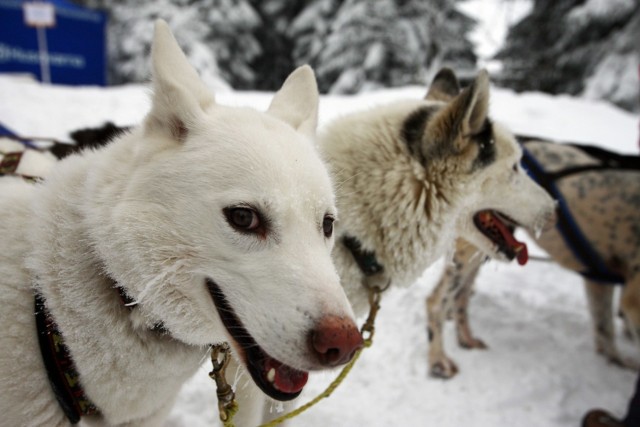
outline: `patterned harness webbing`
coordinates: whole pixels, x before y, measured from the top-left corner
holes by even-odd
[[[41,179],[39,177],[29,176],[16,173],[19,166],[23,156],[23,152],[11,152],[3,155],[2,160],[0,160],[0,176],[7,175],[19,176],[26,180],[33,182],[37,182]]]
[[[50,384],[58,402],[71,424],[77,424],[83,415],[98,414],[97,408],[86,396],[79,380],[79,376],[72,359],[56,324],[49,314],[43,296],[35,293],[35,313],[37,332],[40,349]]]
[[[589,279],[597,282],[613,284],[624,284],[624,278],[607,267],[606,263],[600,255],[590,243],[573,217],[562,194],[556,186],[556,181],[568,176],[595,170],[629,170],[640,171],[640,157],[620,155],[597,147],[577,144],[567,144],[579,149],[600,162],[599,164],[572,167],[555,172],[546,172],[542,166],[531,154],[526,148],[526,143],[534,141],[549,143],[553,142],[530,138],[518,137],[523,149],[522,164],[532,178],[548,192],[558,202],[558,220],[556,227],[574,255],[583,265],[585,269],[579,273]]]

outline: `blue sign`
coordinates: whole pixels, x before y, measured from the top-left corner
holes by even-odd
[[[55,12],[55,24],[51,27],[28,26],[25,20],[23,5],[28,1],[12,0],[0,0],[0,73],[29,73],[42,80],[40,51],[42,47],[42,36],[46,38],[45,43],[47,52],[50,77],[52,83],[71,85],[106,85],[107,60],[106,55],[106,30],[107,18],[104,12],[81,7],[63,0],[52,0],[45,2],[53,5]],[[39,45],[38,31],[41,37]]]

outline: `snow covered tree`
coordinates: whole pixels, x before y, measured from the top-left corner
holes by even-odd
[[[443,65],[451,66],[458,71],[474,71],[476,59],[466,35],[474,22],[455,8],[456,0],[165,0],[141,3],[133,0],[76,0],[85,5],[104,8],[110,11],[109,40],[110,74],[112,83],[142,82],[149,76],[149,53],[152,36],[152,22],[161,17],[168,22],[190,60],[207,80],[211,76],[219,75],[237,89],[277,90],[289,73],[298,65],[309,64],[315,67],[321,91],[351,93],[377,87],[422,84]]]
[[[503,71],[500,83],[516,90],[536,90],[553,93],[583,94],[592,98],[606,99],[628,109],[639,109],[638,67],[640,62],[640,4],[637,0],[536,0],[531,14],[510,29],[505,46],[497,56],[503,60]]]
[[[321,90],[339,93],[351,93],[382,86],[397,86],[409,84],[424,84],[428,76],[445,64],[458,69],[474,69],[476,60],[471,44],[465,36],[473,24],[472,20],[455,9],[455,0],[441,0],[426,2],[419,0],[345,0],[319,0],[309,5],[293,23],[290,33],[295,42],[294,58],[298,64],[308,63],[315,67]]]
[[[208,84],[215,86],[224,85],[218,76],[236,88],[253,88],[257,78],[249,63],[262,51],[260,45],[252,33],[261,23],[260,18],[247,0],[169,0],[149,2],[140,2],[133,0],[84,0],[83,4],[108,10],[110,14],[108,34],[109,44],[110,82],[115,84],[147,81],[150,70],[149,55],[153,32],[153,21],[158,18],[166,20],[190,61],[198,70]]]
[[[210,31],[205,41],[208,45],[209,50],[214,52],[220,69],[221,76],[236,89],[254,89],[260,77],[251,66],[252,61],[262,52],[261,44],[256,38],[254,33],[262,24],[259,16],[247,0],[191,0],[202,14],[202,22],[208,27]]]
[[[294,43],[288,33],[289,26],[300,12],[314,0],[250,0],[253,7],[260,17],[263,24],[257,28],[254,33],[261,46],[261,53],[255,57],[251,63],[251,67],[258,76],[254,89],[263,90],[277,90],[296,65],[293,58]]]

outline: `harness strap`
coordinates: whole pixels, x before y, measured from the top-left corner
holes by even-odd
[[[10,152],[8,153],[2,153],[2,160],[0,160],[0,176],[9,175],[21,177],[26,180],[32,182],[36,182],[40,180],[40,177],[16,173],[20,164],[24,152]]]
[[[35,314],[38,339],[41,353],[51,387],[58,402],[71,424],[78,424],[82,415],[92,415],[98,413],[97,407],[93,404],[85,394],[79,380],[79,376],[67,347],[64,343],[63,337],[54,321],[51,317],[46,307],[44,298],[36,292],[35,297]]]
[[[38,339],[41,353],[51,387],[58,402],[67,417],[72,424],[77,424],[82,416],[98,414],[99,410],[84,393],[77,370],[61,333],[46,307],[44,298],[36,292],[35,297],[35,316]],[[127,295],[123,288],[113,281],[113,286],[117,291],[121,304],[131,310],[137,305],[133,299]],[[162,322],[158,322],[150,329],[160,334],[165,334],[169,333]]]
[[[522,164],[530,176],[550,194],[558,202],[558,220],[556,227],[575,257],[582,263],[584,270],[578,273],[591,280],[606,283],[624,283],[624,278],[607,267],[606,263],[588,240],[575,220],[562,194],[556,186],[556,181],[570,175],[593,170],[612,169],[612,166],[602,165],[580,166],[553,173],[546,172],[542,166],[525,147],[523,142],[523,149]]]

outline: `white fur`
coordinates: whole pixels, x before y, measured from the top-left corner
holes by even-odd
[[[64,425],[68,424],[49,387],[38,349],[33,314],[34,289],[41,293],[69,348],[88,397],[101,409],[103,417],[86,422],[110,425],[160,425],[181,386],[206,358],[209,344],[229,339],[205,285],[205,277],[215,281],[257,343],[274,358],[301,370],[321,368],[309,353],[308,335],[315,322],[326,314],[354,318],[330,257],[334,239],[323,236],[322,217],[336,214],[331,181],[311,142],[317,117],[318,94],[312,71],[307,66],[294,71],[276,95],[268,112],[220,106],[188,63],[165,23],[157,22],[153,48],[153,103],[144,125],[98,151],[87,151],[61,161],[43,183],[34,186],[9,177],[0,183],[0,304],[0,414],[5,425]],[[257,208],[269,219],[269,234],[262,240],[231,228],[222,211],[225,207],[248,204]],[[122,306],[108,276],[117,282],[139,305],[131,312]],[[170,334],[161,335],[149,328],[161,320]]]

